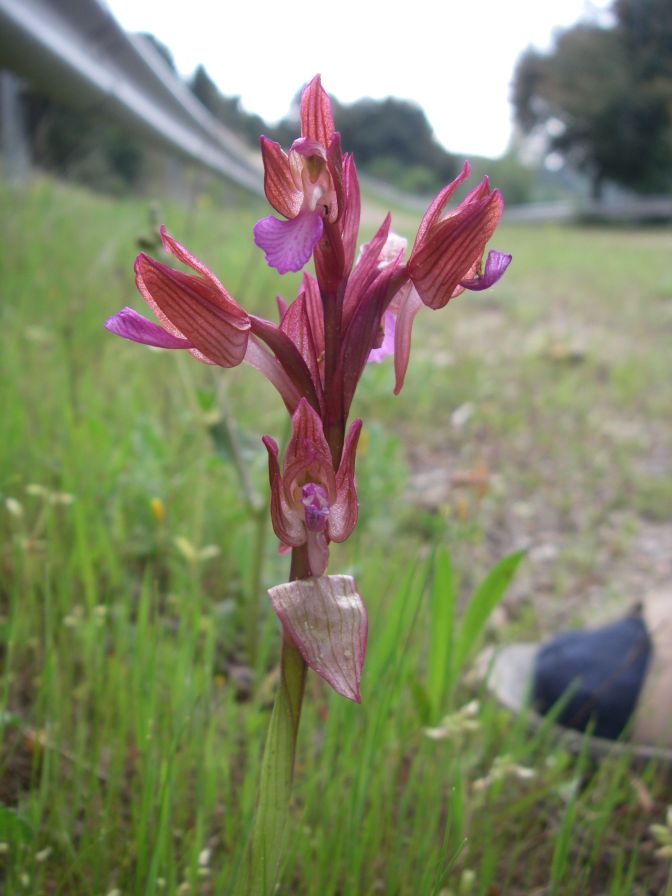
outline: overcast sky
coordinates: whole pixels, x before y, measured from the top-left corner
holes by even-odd
[[[510,85],[516,60],[526,46],[549,47],[555,29],[570,26],[584,16],[604,15],[610,0],[445,0],[408,0],[403,4],[356,0],[294,3],[264,0],[187,0],[178,4],[159,0],[106,0],[109,7],[126,30],[150,32],[171,49],[180,73],[190,75],[199,63],[203,64],[224,95],[240,95],[244,107],[272,123],[285,115],[296,91],[318,71],[327,90],[345,103],[366,96],[381,98],[392,95],[417,101],[424,109],[439,141],[453,153],[499,156],[505,151],[511,135]]]

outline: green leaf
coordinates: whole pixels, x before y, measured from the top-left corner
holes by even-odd
[[[307,667],[299,652],[287,642],[283,641],[280,685],[271,716],[262,763],[256,817],[241,879],[237,881],[236,896],[271,896],[275,891],[290,831],[289,805],[291,794],[297,736]]]
[[[196,389],[195,392],[199,407],[205,413],[211,412],[217,409],[217,402],[215,394],[212,390],[206,389]]]
[[[421,725],[425,726],[430,724],[433,719],[433,709],[424,683],[418,678],[412,678],[410,681],[410,689],[414,705]]]
[[[428,667],[427,695],[429,703],[431,722],[437,722],[442,710],[446,692],[450,685],[455,619],[456,590],[455,579],[450,555],[445,548],[439,548],[435,556],[431,600],[431,628]]]
[[[486,623],[492,613],[503,597],[512,580],[516,570],[526,552],[518,551],[507,556],[496,564],[477,588],[468,605],[455,640],[452,661],[451,688],[454,686],[465,664],[476,648]]]
[[[34,834],[31,825],[14,810],[4,805],[0,805],[0,841],[5,842],[27,842],[33,840]]]

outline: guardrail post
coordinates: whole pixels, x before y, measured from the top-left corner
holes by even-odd
[[[0,72],[0,150],[2,158],[2,167],[4,179],[12,185],[23,185],[28,179],[30,171],[30,154],[29,143],[26,131],[25,115],[21,95],[22,81],[11,72],[4,70]]]

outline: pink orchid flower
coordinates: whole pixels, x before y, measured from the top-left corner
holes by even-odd
[[[498,190],[491,190],[487,176],[455,209],[441,217],[446,205],[457,189],[470,175],[470,164],[466,162],[460,175],[437,196],[421,222],[411,255],[406,265],[406,278],[390,302],[381,323],[378,343],[372,350],[368,360],[375,362],[390,354],[394,354],[396,380],[394,392],[398,395],[403,385],[410,355],[412,329],[415,316],[425,306],[438,310],[466,290],[479,291],[489,288],[499,281],[510,264],[512,255],[490,250],[484,266],[483,257],[486,245],[500,220],[503,210],[503,200]],[[390,232],[379,256],[377,267],[381,270],[405,252],[406,240]]]
[[[281,220],[271,216],[258,221],[254,228],[254,241],[265,253],[267,262],[282,274],[303,269],[323,233],[325,219],[334,223],[338,213],[337,199],[332,179],[328,169],[326,149],[314,141],[303,138],[296,139],[287,156],[277,143],[261,137],[261,147],[265,170],[265,191],[270,204],[288,220]]]
[[[187,350],[200,362],[225,367],[234,367],[244,361],[258,370],[277,388],[290,412],[295,410],[301,396],[305,396],[318,408],[321,400],[308,368],[290,335],[267,320],[245,313],[207,266],[161,228],[164,247],[181,262],[195,271],[197,275],[185,274],[143,254],[138,255],[135,265],[136,283],[139,291],[162,325],[154,323],[127,306],[106,321],[105,326],[109,331],[128,340],[158,348]]]
[[[324,436],[321,419],[308,403],[302,398],[292,418],[293,431],[285,456],[283,472],[280,473],[278,445],[270,436],[262,438],[268,452],[271,493],[271,514],[274,531],[284,546],[298,547],[306,544],[311,576],[321,576],[326,569],[329,555],[328,541],[343,542],[348,538],[355,526],[358,515],[358,505],[354,472],[356,449],[362,425],[362,420],[356,420],[349,429],[338,470],[334,471],[330,449]]]
[[[246,354],[251,324],[249,315],[239,306],[212,272],[161,227],[161,236],[165,249],[181,262],[195,271],[196,275],[185,274],[143,254],[139,255],[135,264],[136,284],[143,297],[160,322],[159,326],[127,307],[108,319],[105,326],[109,331],[129,340],[156,347],[171,349],[186,349],[200,361],[225,367],[234,367],[241,363]]]
[[[491,188],[487,177],[467,195],[457,208],[443,215],[446,205],[459,186],[469,177],[471,167],[467,161],[456,179],[440,192],[422,219],[407,266],[408,274],[424,304],[433,309],[441,308],[465,289],[486,289],[503,276],[512,256],[496,252],[490,253],[485,270],[482,269],[484,251],[502,216],[504,203],[500,192]]]
[[[268,201],[286,220],[280,220],[271,216],[260,220],[254,227],[254,241],[265,252],[267,263],[282,273],[301,270],[310,258],[323,233],[325,221],[333,224],[338,216],[338,203],[335,185],[328,159],[328,151],[335,135],[331,104],[317,76],[302,94],[301,111],[301,124],[302,136],[295,140],[287,155],[278,144],[262,136],[260,141],[265,174],[264,185]]]
[[[260,140],[265,175],[264,180],[265,193],[270,204],[286,221],[270,216],[260,220],[254,227],[254,241],[264,251],[267,262],[281,274],[302,269],[312,256],[324,235],[332,246],[327,258],[318,251],[314,260],[324,275],[336,283],[353,264],[360,213],[359,183],[352,157],[341,153],[339,134],[335,130],[330,100],[317,75],[307,86],[302,95],[301,106],[301,137],[295,140],[287,155],[278,144],[262,136]]]

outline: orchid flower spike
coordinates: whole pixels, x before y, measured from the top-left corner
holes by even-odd
[[[230,368],[244,361],[259,370],[276,388],[292,418],[292,433],[281,470],[278,445],[269,435],[262,438],[268,453],[272,525],[283,546],[294,549],[292,581],[268,592],[289,644],[295,645],[307,664],[344,696],[357,701],[367,637],[366,609],[351,577],[326,575],[330,542],[346,541],[359,517],[354,465],[362,420],[346,425],[355,392],[367,364],[394,355],[397,394],[402,387],[409,361],[413,321],[420,308],[440,309],[465,290],[486,290],[504,275],[512,256],[486,248],[503,214],[503,198],[486,177],[450,212],[447,204],[470,175],[469,163],[436,197],[422,219],[410,254],[406,259],[406,241],[392,233],[389,214],[355,261],[361,206],[358,176],[352,155],[343,154],[329,98],[316,75],[301,96],[301,134],[286,153],[277,142],[261,137],[265,195],[276,214],[256,222],[253,238],[272,267],[282,274],[301,270],[312,257],[315,276],[306,273],[295,301],[280,303],[280,324],[244,311],[214,274],[162,228],[163,247],[192,272],[188,274],[141,254],[135,262],[136,284],[158,324],[126,307],[108,320],[105,327],[125,339],[161,348],[187,350],[201,362]]]

